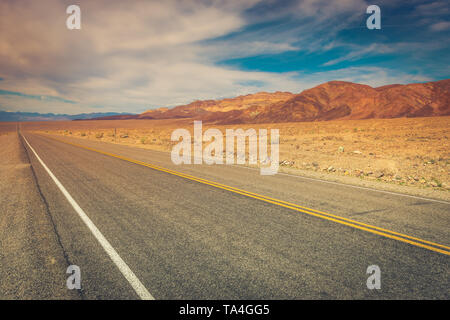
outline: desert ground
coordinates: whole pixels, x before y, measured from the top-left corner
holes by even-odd
[[[225,125],[203,124],[203,132],[210,127],[218,128],[223,132],[228,128],[280,129],[280,161],[281,169],[321,172],[329,176],[351,176],[366,180],[376,180],[401,186],[405,185],[444,191],[450,191],[450,160],[449,135],[450,117],[427,117],[421,118],[376,119],[362,120],[341,120],[317,122],[298,122],[294,123]],[[83,138],[163,151],[170,151],[176,142],[171,142],[171,132],[177,128],[185,128],[193,132],[193,121],[188,119],[177,120],[122,120],[31,122],[20,124],[25,130]],[[2,123],[0,131],[15,130],[15,125]]]

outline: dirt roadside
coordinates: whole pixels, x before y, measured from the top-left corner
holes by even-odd
[[[66,288],[66,271],[68,264],[57,238],[51,217],[44,200],[41,196],[25,149],[16,131],[0,135],[0,268],[0,299],[79,299],[80,295]]]

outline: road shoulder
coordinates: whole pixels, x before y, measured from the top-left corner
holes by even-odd
[[[80,299],[79,293],[68,290],[66,286],[66,272],[69,262],[61,245],[49,211],[39,189],[26,151],[18,135],[14,133],[0,136],[0,195],[0,251],[0,286],[2,290],[0,294],[0,299]]]

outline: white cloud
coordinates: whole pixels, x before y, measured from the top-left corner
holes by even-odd
[[[447,1],[433,1],[428,3],[422,4],[417,6],[415,12],[417,15],[424,16],[435,16],[446,15],[450,13],[450,9]]]
[[[423,82],[432,81],[429,77],[421,75],[413,75],[386,68],[374,67],[351,67],[324,72],[320,72],[310,75],[310,79],[317,79],[317,84],[327,81],[335,80],[355,82],[369,85],[373,87],[382,86],[388,84],[406,84],[416,82]]]
[[[450,22],[445,21],[441,21],[441,22],[436,23],[430,26],[430,29],[434,31],[443,31],[450,30]]]

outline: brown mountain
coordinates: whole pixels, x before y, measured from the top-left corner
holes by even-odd
[[[331,81],[295,95],[286,101],[275,103],[263,108],[256,106],[243,110],[218,113],[208,116],[205,120],[223,124],[230,123],[255,123],[276,122],[321,121],[339,119],[358,119],[437,116],[450,115],[450,79],[420,84],[392,85],[375,88],[369,86],[349,82]]]
[[[162,108],[154,110],[147,111],[141,114],[138,118],[143,119],[157,119],[180,118],[190,118],[207,119],[214,116],[212,115],[231,112],[242,111],[252,108],[266,108],[275,103],[281,103],[286,101],[294,96],[294,94],[287,92],[277,92],[273,93],[261,92],[260,93],[252,94],[219,100],[213,100],[195,101],[189,104],[179,106],[169,109],[162,110]]]
[[[154,119],[191,118],[219,124],[252,123],[283,122],[314,121],[322,121],[338,119],[355,119],[439,116],[450,115],[450,79],[440,81],[405,85],[394,84],[375,88],[365,85],[341,81],[333,81],[325,83],[297,94],[286,92],[278,92],[272,93],[262,92],[228,99],[197,101],[170,109],[162,108],[145,112],[134,117],[140,119]]]

